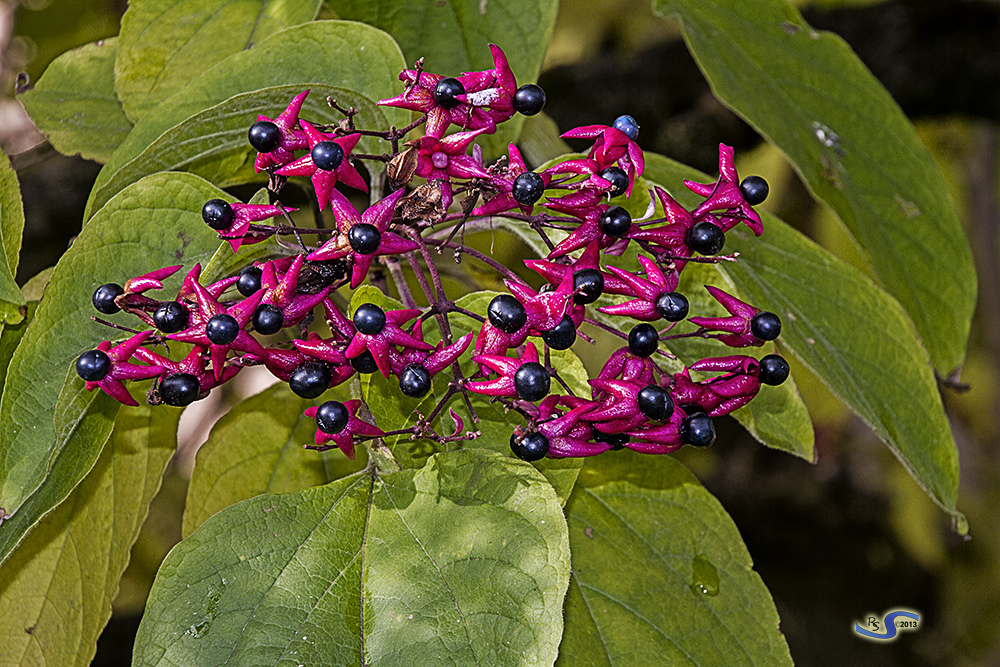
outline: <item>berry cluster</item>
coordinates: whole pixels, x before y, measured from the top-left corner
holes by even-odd
[[[782,321],[713,286],[705,287],[729,314],[725,317],[689,317],[689,300],[677,291],[680,273],[689,262],[718,262],[727,231],[743,222],[758,236],[764,231],[754,207],[767,197],[767,182],[754,175],[739,181],[730,147],[720,146],[718,181],[684,184],[704,200],[690,211],[658,187],[654,191],[664,217],[637,220],[614,199],[628,198],[645,167],[636,120],[624,114],[611,125],[580,126],[562,136],[592,141],[586,157],[568,160],[539,171],[529,170],[514,144],[498,162],[486,166],[474,141],[517,113],[538,114],[546,96],[536,84],[517,85],[501,49],[491,45],[494,68],[450,78],[423,71],[422,61],[400,75],[405,91],[378,103],[419,112],[422,117],[404,130],[360,130],[353,125],[356,112],[329,101],[345,118],[332,127],[298,117],[309,90],[300,93],[275,119],[259,116],[248,132],[258,172],[268,172],[272,204],[258,205],[214,199],[204,204],[202,217],[234,250],[279,235],[295,235],[296,253],[250,264],[236,275],[203,286],[200,265],[189,269],[175,298],[163,302],[146,295],[182,267],[169,267],[95,290],[92,303],[100,313],[129,312],[151,327],[114,346],[109,340],[78,357],[77,371],[89,391],[98,387],[126,405],[136,405],[122,381],[155,378],[148,402],[186,406],[249,366],[263,366],[300,396],[311,400],[360,373],[395,377],[402,395],[418,399],[432,392],[435,376],[449,369],[452,377],[439,390],[435,410],[402,433],[443,442],[476,436],[459,428],[453,436],[438,435],[433,422],[451,400],[462,395],[476,420],[469,393],[490,397],[526,418],[509,439],[513,452],[523,460],[590,455],[625,447],[648,453],[668,453],[685,444],[708,446],[716,438],[712,419],[746,405],[764,385],[781,384],[790,367],[779,355],[708,357],[674,374],[662,370],[657,358],[673,359],[661,342],[688,337],[713,338],[735,348],[759,346],[778,337]],[[524,262],[547,284],[537,291],[496,260],[454,240],[458,232],[499,214],[529,226],[549,249],[547,256]],[[474,257],[500,273],[509,292],[493,298],[484,315],[463,309],[446,296],[431,249]],[[590,383],[590,396],[575,396],[551,364],[550,351],[571,348],[585,322],[626,339]],[[328,401],[305,412],[318,423],[313,449],[339,448],[353,458],[356,440],[389,435],[357,415],[362,401]],[[309,177],[321,211],[331,210],[335,229],[296,228],[277,197],[288,178]],[[375,303],[362,303],[349,315],[340,288],[356,289],[368,280],[375,260],[388,269],[405,308],[387,311]],[[360,159],[386,163],[391,191],[360,212],[337,184],[368,192],[356,164]],[[589,317],[587,310],[605,296],[596,312],[639,321],[626,332]],[[380,156],[354,153],[361,136],[381,137],[393,148]],[[193,346],[179,362],[150,349],[171,340]],[[642,270],[634,273],[610,264],[632,245]],[[479,330],[455,337],[452,327],[455,314],[481,322]],[[401,267],[405,261],[429,305],[419,308]],[[306,328],[320,307],[330,335]],[[472,373],[464,373],[459,361],[471,346]],[[293,327],[295,332],[267,345],[256,335],[271,337]],[[684,333],[670,333],[685,318],[698,328]],[[400,140],[423,124],[423,136],[400,144]],[[319,234],[321,242],[312,247],[301,240],[304,234]],[[709,380],[693,380],[690,371],[715,373]],[[417,176],[427,181],[409,192],[404,186]],[[432,339],[423,334],[428,319],[437,322]],[[448,210],[461,193],[461,212]]]

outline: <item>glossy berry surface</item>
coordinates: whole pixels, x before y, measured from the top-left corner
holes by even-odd
[[[433,94],[434,101],[437,105],[446,109],[454,108],[460,103],[456,96],[465,94],[465,90],[461,82],[454,78],[449,77],[440,80],[435,87]]]
[[[551,348],[557,350],[565,350],[570,348],[574,343],[577,337],[577,329],[571,318],[567,315],[552,329],[548,331],[542,332],[542,337],[545,343]]]
[[[550,391],[550,374],[542,365],[536,362],[528,362],[521,365],[514,377],[514,384],[518,397],[526,401],[533,402],[543,399]]]
[[[359,306],[354,314],[353,320],[355,327],[359,333],[370,335],[377,335],[384,329],[386,322],[385,312],[375,304],[366,303]]]
[[[763,311],[753,316],[751,320],[751,333],[757,338],[761,340],[768,341],[775,340],[780,335],[781,329],[781,321],[778,315],[767,311]]]
[[[206,335],[210,342],[216,345],[227,345],[235,341],[239,334],[240,328],[238,323],[234,317],[226,313],[221,313],[210,318],[206,325]]]
[[[628,138],[634,141],[638,138],[640,127],[633,117],[629,115],[621,115],[613,122],[613,127],[624,133]]]
[[[381,232],[373,225],[366,223],[357,223],[352,226],[348,233],[348,239],[352,249],[361,254],[369,255],[375,253],[378,249],[381,243]]]
[[[609,236],[616,237],[620,237],[628,233],[631,227],[632,222],[631,217],[627,210],[620,206],[615,206],[606,210],[601,216],[599,220],[599,224],[602,231]]]
[[[680,430],[680,435],[682,442],[698,447],[706,447],[710,446],[714,443],[716,436],[714,425],[710,417],[703,413],[696,413],[683,420]]]
[[[349,412],[344,404],[338,401],[327,401],[320,405],[317,409],[315,417],[319,430],[325,433],[332,435],[342,432],[347,425],[350,417]]]
[[[647,323],[642,323],[633,327],[629,334],[628,339],[629,349],[635,356],[642,357],[648,357],[655,353],[659,345],[659,335],[655,327]]]
[[[663,421],[668,419],[672,415],[674,406],[673,401],[666,389],[654,384],[646,387],[639,391],[637,398],[638,406],[640,410],[647,418],[657,421]]]
[[[316,144],[311,151],[311,155],[313,162],[317,168],[326,171],[332,171],[338,168],[344,160],[344,151],[340,145],[332,141],[323,141]]]
[[[76,370],[78,374],[83,380],[93,382],[98,382],[106,377],[111,369],[111,363],[109,358],[106,353],[100,350],[91,350],[84,353],[77,359],[76,366]]]
[[[501,294],[494,298],[488,306],[488,319],[493,326],[505,333],[511,334],[522,328],[528,319],[524,306],[513,295]]]
[[[600,177],[611,182],[612,188],[608,193],[609,197],[614,198],[623,194],[627,191],[629,182],[627,175],[624,170],[616,166],[612,166],[604,169],[599,173]]]
[[[399,387],[404,395],[414,398],[418,398],[427,394],[431,387],[431,378],[426,368],[419,364],[410,364],[404,368],[403,372],[400,376]]]
[[[366,350],[359,355],[350,359],[350,362],[355,371],[361,374],[371,374],[378,370],[378,367],[373,355],[369,350]]]
[[[234,221],[235,214],[230,204],[221,199],[212,199],[204,204],[202,210],[202,217],[204,222],[213,229],[218,230],[223,230],[229,227]]]
[[[113,314],[119,312],[120,308],[115,304],[115,299],[124,293],[124,287],[115,283],[108,283],[98,287],[95,291],[92,297],[92,305],[100,312],[106,314]]]
[[[677,292],[666,292],[656,299],[656,307],[658,312],[663,319],[669,322],[677,322],[686,318],[689,311],[689,303],[687,299],[684,295]]]
[[[745,177],[740,184],[741,192],[745,201],[752,206],[756,206],[764,201],[768,195],[769,191],[769,187],[765,179],[759,176],[754,175]]]
[[[581,305],[585,305],[595,302],[603,293],[605,284],[605,280],[603,275],[598,269],[582,269],[574,272],[573,276],[574,284],[574,303]]]
[[[532,205],[538,201],[544,192],[545,188],[544,182],[541,176],[534,172],[526,172],[516,177],[512,186],[512,196],[518,203],[527,206]]]
[[[610,445],[613,450],[619,450],[623,449],[626,443],[630,442],[630,436],[625,433],[620,433],[612,434],[604,433],[592,427],[592,435],[591,439],[596,442],[602,442]]]
[[[310,399],[318,397],[328,388],[331,380],[331,374],[329,369],[324,363],[310,361],[302,364],[292,372],[289,378],[290,389],[297,395],[303,398]]]
[[[542,109],[546,101],[546,95],[543,89],[539,85],[529,83],[519,87],[515,93],[513,103],[514,109],[523,115],[530,116],[539,113]]]
[[[723,248],[725,243],[725,236],[722,230],[711,222],[704,221],[696,224],[688,231],[687,238],[687,243],[693,251],[705,256],[710,256],[718,254]]]
[[[261,153],[270,153],[280,146],[281,138],[281,131],[275,123],[268,121],[258,121],[251,126],[248,132],[248,138],[249,142],[254,149]]]
[[[760,363],[759,380],[764,384],[772,386],[776,386],[781,384],[788,378],[790,371],[789,365],[785,359],[779,355],[775,354],[771,354],[761,358]]]
[[[161,381],[158,389],[161,400],[168,405],[182,407],[190,404],[196,400],[201,391],[200,384],[196,376],[188,373],[178,373],[167,376]]]
[[[510,441],[511,451],[520,459],[529,462],[538,461],[545,457],[549,450],[549,442],[547,437],[541,433],[536,432],[519,437],[516,434],[511,436]]]
[[[271,335],[276,333],[281,330],[284,324],[284,315],[281,309],[271,304],[262,303],[258,305],[253,314],[251,322],[254,330],[263,335]]]
[[[262,271],[261,267],[251,266],[247,266],[240,272],[237,284],[237,289],[242,296],[249,297],[261,289]]]
[[[189,319],[189,311],[184,305],[176,301],[171,301],[162,304],[155,310],[152,317],[154,324],[159,331],[166,334],[175,333],[187,327]]]

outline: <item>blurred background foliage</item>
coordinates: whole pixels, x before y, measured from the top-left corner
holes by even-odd
[[[966,363],[959,378],[949,378],[942,390],[959,448],[962,474],[959,508],[969,517],[971,540],[959,539],[942,513],[868,429],[800,365],[792,370],[815,423],[817,458],[815,465],[759,445],[731,419],[723,421],[716,446],[707,451],[682,450],[678,455],[731,513],[777,606],[793,657],[800,665],[1000,665],[1000,449],[997,444],[998,386],[1000,371],[1000,208],[998,162],[1000,147],[1000,4],[968,0],[820,0],[796,2],[814,28],[833,30],[846,39],[914,121],[921,136],[941,166],[973,247],[980,278],[979,303]],[[760,173],[772,186],[764,207],[805,232],[839,256],[868,272],[871,264],[828,210],[815,203],[781,154],[715,99],[680,39],[677,25],[652,15],[649,0],[563,0],[540,82],[549,95],[546,111],[561,128],[608,122],[621,113],[631,113],[642,127],[641,146],[714,174],[719,142],[736,146],[740,174]],[[27,222],[19,283],[54,263],[80,228],[82,209],[99,165],[55,153],[32,127],[12,95],[19,71],[35,82],[53,58],[70,48],[116,34],[124,0],[6,0],[0,4],[0,146],[11,156],[22,186]],[[238,399],[261,388],[244,384],[198,404],[182,421],[181,448],[142,532],[94,665],[129,665],[131,639],[159,561],[180,537],[180,520],[190,463],[212,420]],[[899,606],[922,611],[922,628],[887,646],[860,641],[852,631],[854,621]],[[512,266],[528,251],[522,245],[476,241]],[[592,350],[576,348],[592,370],[606,358],[608,342]]]

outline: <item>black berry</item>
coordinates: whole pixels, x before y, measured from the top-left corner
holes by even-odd
[[[648,357],[655,353],[659,345],[659,334],[653,326],[647,323],[642,323],[633,327],[628,336],[628,341],[630,350],[635,356],[642,357]]]
[[[617,197],[625,193],[628,188],[628,178],[626,172],[618,166],[612,166],[606,168],[599,173],[600,177],[611,182],[612,188],[608,193],[611,198]]]
[[[542,332],[542,337],[545,343],[551,348],[557,350],[562,350],[569,349],[575,342],[577,335],[577,329],[571,318],[567,315],[552,329],[548,331]]]
[[[252,323],[254,330],[263,335],[271,335],[276,333],[281,330],[284,324],[284,315],[281,309],[271,304],[262,303],[257,306],[252,316]]]
[[[725,242],[725,236],[722,230],[711,222],[703,221],[694,225],[688,232],[686,240],[691,249],[702,255],[709,256],[716,255],[723,249]]]
[[[205,203],[202,210],[202,216],[205,223],[214,230],[223,230],[229,227],[234,221],[235,214],[230,204],[221,199],[212,199]]]
[[[161,381],[158,389],[161,400],[169,406],[182,407],[190,404],[195,401],[201,392],[199,380],[195,375],[187,373],[178,373],[167,376]]]
[[[544,366],[536,362],[525,362],[514,375],[514,386],[518,396],[523,400],[533,402],[540,400],[549,393],[550,385],[550,375]]]
[[[488,318],[491,324],[502,332],[512,334],[526,324],[527,316],[524,306],[513,295],[501,294],[494,298],[488,306]]]
[[[638,406],[640,410],[647,418],[657,421],[663,421],[669,419],[673,412],[674,407],[672,399],[666,389],[657,385],[651,384],[639,391],[637,398]]]
[[[226,313],[222,313],[214,316],[209,319],[206,325],[206,336],[212,344],[219,345],[227,345],[235,341],[239,334],[240,330],[240,326],[234,317]]]
[[[314,361],[307,361],[295,369],[289,377],[289,386],[295,394],[303,398],[310,399],[318,397],[329,387],[331,380],[331,373],[328,367],[323,363]]]
[[[425,367],[419,364],[414,363],[405,367],[400,377],[399,385],[400,389],[404,395],[414,398],[419,398],[427,394],[431,387],[431,379],[429,374]]]
[[[613,127],[624,133],[627,137],[633,141],[635,141],[639,134],[639,126],[633,117],[629,115],[621,115],[613,122]]]
[[[769,187],[765,179],[759,176],[754,175],[744,178],[740,185],[741,192],[745,201],[752,206],[756,206],[764,201],[768,195],[769,191]]]
[[[381,232],[373,225],[366,223],[357,223],[352,226],[348,233],[348,239],[352,249],[361,254],[369,255],[375,253],[381,244]]]
[[[788,378],[790,371],[789,365],[785,359],[779,355],[774,354],[764,356],[760,361],[759,379],[764,384],[775,386],[782,384]]]
[[[237,283],[237,289],[241,295],[247,297],[251,296],[261,289],[262,269],[253,265],[245,267],[240,273]]]
[[[624,448],[625,444],[630,441],[630,436],[625,433],[618,433],[614,434],[604,433],[598,430],[592,426],[592,434],[591,439],[595,442],[602,442],[610,445],[613,450],[620,450]]]
[[[677,292],[666,292],[657,298],[656,305],[657,310],[663,319],[670,322],[677,322],[682,320],[688,315],[689,309],[689,303],[685,296]]]
[[[538,461],[545,457],[549,450],[549,441],[547,437],[541,433],[536,432],[519,437],[513,434],[510,439],[510,444],[512,452],[520,459],[529,462]]]
[[[323,141],[316,144],[311,151],[311,155],[314,165],[319,169],[326,171],[332,171],[338,168],[342,163],[344,156],[344,152],[342,147],[334,141]]]
[[[316,413],[316,420],[318,429],[327,434],[334,435],[343,431],[346,427],[350,417],[349,412],[345,405],[338,401],[327,401],[319,406]]]
[[[97,288],[92,297],[92,303],[99,312],[106,314],[113,314],[119,312],[120,309],[115,302],[116,298],[124,293],[124,289],[121,285],[114,283],[107,283]]]
[[[465,94],[465,89],[461,82],[454,78],[449,77],[440,80],[435,87],[433,94],[434,101],[437,105],[446,109],[452,109],[460,103],[456,96]]]
[[[378,367],[373,355],[369,350],[366,350],[359,355],[351,359],[350,362],[355,371],[361,374],[371,374],[378,370]]]
[[[574,272],[573,276],[574,280],[574,303],[581,305],[585,305],[595,302],[603,293],[605,284],[605,280],[603,275],[598,269],[582,269]]]
[[[526,172],[516,177],[512,186],[512,196],[518,203],[527,206],[532,205],[538,201],[544,192],[545,188],[544,182],[541,176],[534,172]]]
[[[620,206],[615,206],[607,209],[601,216],[599,220],[600,229],[609,236],[616,237],[620,237],[628,233],[631,227],[632,222],[631,217],[627,210]]]
[[[715,441],[716,435],[713,423],[710,417],[704,413],[696,413],[683,420],[680,430],[680,435],[682,442],[699,447],[707,447],[712,445]]]
[[[535,115],[541,111],[546,101],[546,96],[544,90],[539,86],[535,84],[523,84],[515,93],[513,103],[515,110],[520,113],[527,116]]]
[[[187,326],[189,319],[189,311],[184,305],[176,301],[171,301],[162,304],[155,310],[152,317],[154,324],[159,331],[168,334],[175,333],[182,330]]]
[[[76,366],[77,373],[83,380],[93,382],[98,382],[106,377],[111,369],[111,363],[109,358],[105,352],[96,349],[85,352],[77,359]]]
[[[760,340],[769,341],[776,339],[780,335],[781,327],[781,322],[779,316],[771,312],[766,311],[762,311],[753,316],[751,320],[751,333]]]
[[[386,316],[384,311],[376,305],[371,303],[366,303],[359,306],[355,312],[353,318],[354,325],[358,332],[367,335],[377,335],[383,330],[386,324]]]
[[[254,149],[261,153],[269,153],[278,148],[281,142],[281,132],[277,125],[270,121],[259,121],[251,125],[248,134],[249,142]]]

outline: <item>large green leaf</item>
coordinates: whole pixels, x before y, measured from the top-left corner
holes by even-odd
[[[376,477],[366,475],[295,493],[264,496],[237,504],[211,518],[172,551],[158,573],[136,641],[133,666],[230,664],[419,665],[457,664],[504,665],[552,665],[562,631],[562,602],[569,571],[568,539],[560,505],[550,486],[531,466],[481,449],[434,455],[425,467]]]
[[[114,67],[116,89],[129,118],[136,122],[199,74],[229,56],[249,48],[276,32],[312,20],[319,10],[320,0],[212,0],[133,0],[122,18],[120,45]]]
[[[736,666],[751,665],[792,665],[788,648],[778,628],[779,619],[770,595],[756,571],[734,523],[716,499],[680,464],[669,457],[647,457],[623,451],[587,464],[567,507],[573,570],[566,606],[566,630],[557,664],[575,667],[670,665]]]
[[[6,323],[15,324],[24,318],[20,310],[26,300],[15,282],[24,223],[24,217],[19,185],[17,177],[7,157],[0,152],[0,252],[0,329]]]
[[[129,550],[136,539],[151,500],[160,485],[162,474],[174,451],[176,427],[180,410],[143,407],[120,412],[110,441],[90,473],[60,507],[44,518],[0,569],[0,614],[6,621],[0,629],[0,665],[89,665],[95,650],[97,639],[111,614],[111,603],[118,591],[119,580],[129,561]]]
[[[51,63],[35,86],[18,97],[36,125],[49,139],[55,149],[66,155],[79,154],[85,158],[106,162],[132,129],[132,124],[126,116],[116,95],[114,85],[114,65],[118,42],[116,37],[92,43],[64,53]]]
[[[188,489],[184,515],[183,536],[189,535],[212,515],[242,500],[266,493],[281,493],[301,490],[333,481],[362,468],[364,464],[363,456],[351,462],[337,450],[322,453],[304,449],[304,445],[312,443],[316,427],[316,420],[303,416],[304,409],[316,403],[293,394],[286,383],[280,383],[236,405],[214,426],[206,443],[199,449]]]
[[[105,186],[115,174],[143,152],[161,135],[190,117],[238,95],[270,87],[295,84],[304,89],[317,83],[355,91],[372,101],[393,96],[399,88],[398,74],[403,66],[403,58],[396,43],[384,32],[363,24],[337,21],[317,21],[278,32],[252,48],[232,55],[199,75],[142,118],[99,174],[87,206],[85,219],[89,219],[114,193]],[[397,109],[385,108],[386,121],[399,127],[406,125],[408,114]],[[358,124],[366,129],[371,119],[356,118]],[[257,119],[246,118],[246,128]]]
[[[462,72],[493,69],[493,60],[487,44],[495,44],[503,49],[514,74],[520,84],[535,82],[552,34],[558,7],[558,0],[331,0],[328,4],[342,18],[360,21],[383,29],[395,38],[403,52],[409,67],[420,58],[424,58],[426,71],[455,77]],[[517,138],[524,118],[517,113],[511,120],[499,127],[496,135],[478,139],[494,155],[506,154],[506,145]]]
[[[727,250],[740,252],[739,263],[726,263],[724,270],[751,303],[780,315],[784,323],[779,345],[790,350],[871,427],[927,491],[947,511],[959,517],[955,506],[958,487],[958,453],[943,408],[928,355],[903,307],[858,270],[840,260],[773,216],[764,215],[764,235],[758,238],[740,227],[727,234]],[[659,183],[677,183],[683,178],[704,179],[704,175],[657,155],[647,154],[647,177]],[[683,204],[692,206],[698,198],[680,188],[671,193]]]
[[[655,0],[656,11],[677,16],[683,24],[683,36],[718,97],[738,113],[788,156],[811,190],[834,210],[871,258],[875,275],[911,316],[940,375],[947,375],[963,362],[975,300],[976,278],[970,250],[941,172],[898,106],[842,39],[831,33],[814,31],[788,2],[773,0]]]
[[[151,176],[126,189],[96,215],[59,262],[46,289],[45,296],[12,359],[0,405],[0,504],[8,515],[16,513],[22,502],[45,482],[62,489],[47,502],[59,503],[93,465],[111,429],[116,403],[100,400],[85,410],[81,401],[53,421],[53,414],[68,374],[67,391],[82,391],[82,383],[70,369],[76,357],[106,338],[122,338],[122,334],[92,322],[91,296],[96,287],[106,282],[121,282],[160,267],[208,260],[218,245],[214,233],[201,221],[200,210],[205,201],[225,194],[201,179],[187,174],[168,173]],[[59,477],[50,471],[58,455],[66,449],[81,461]],[[0,544],[21,539],[10,520],[0,524]],[[86,433],[71,426],[80,420],[86,414],[104,425]],[[20,525],[25,531],[52,506],[35,507]],[[135,321],[122,313],[107,318],[131,326]],[[183,271],[169,280],[164,293],[179,286]]]

